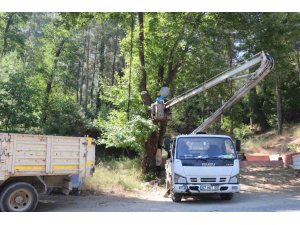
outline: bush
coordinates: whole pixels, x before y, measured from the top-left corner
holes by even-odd
[[[139,116],[135,116],[131,121],[127,121],[127,113],[123,112],[112,111],[109,116],[107,120],[100,118],[97,126],[103,131],[102,136],[98,140],[98,144],[104,144],[108,147],[114,147],[118,148],[129,149],[137,152],[140,154],[142,154],[144,150],[144,144],[149,135],[156,129],[156,127],[151,120],[147,120]]]
[[[252,133],[251,129],[247,126],[243,125],[245,126],[242,126],[238,128],[236,128],[233,130],[234,136],[237,139],[244,139],[250,136]]]

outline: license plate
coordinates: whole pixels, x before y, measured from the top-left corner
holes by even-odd
[[[200,190],[205,191],[218,191],[218,186],[206,185],[201,185],[200,188]]]

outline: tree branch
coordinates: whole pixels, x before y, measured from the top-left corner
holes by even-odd
[[[149,93],[147,89],[147,73],[145,67],[144,45],[144,14],[145,13],[141,12],[139,14],[138,12],[139,31],[139,54],[140,64],[140,68],[142,72],[142,76],[140,82],[140,87],[141,97],[143,101],[144,105],[150,106],[152,102],[152,100]]]
[[[197,27],[198,21],[202,16],[202,14],[197,14],[199,15],[195,18],[193,26],[191,31],[187,38],[187,42],[181,54],[181,56],[179,60],[177,62],[175,66],[173,66],[174,57],[174,53],[181,39],[187,25],[188,24],[190,24],[191,16],[191,14],[188,14],[185,19],[185,21],[182,28],[180,33],[172,49],[171,50],[169,57],[168,71],[168,75],[165,81],[166,85],[169,86],[173,81],[175,77],[178,72],[180,67],[183,65],[186,54],[188,52],[190,43],[189,39],[191,38],[195,31]]]

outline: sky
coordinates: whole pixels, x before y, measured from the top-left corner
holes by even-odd
[[[24,12],[135,12],[139,11],[150,12],[196,12],[233,12],[237,11],[250,12],[300,12],[300,0],[220,0],[1,0],[0,11],[5,12],[11,11]]]

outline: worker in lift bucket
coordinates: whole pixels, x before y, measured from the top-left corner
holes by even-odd
[[[163,85],[161,89],[157,98],[156,99],[156,100],[158,103],[165,100],[165,99],[169,94],[169,89],[165,83],[163,83]]]

